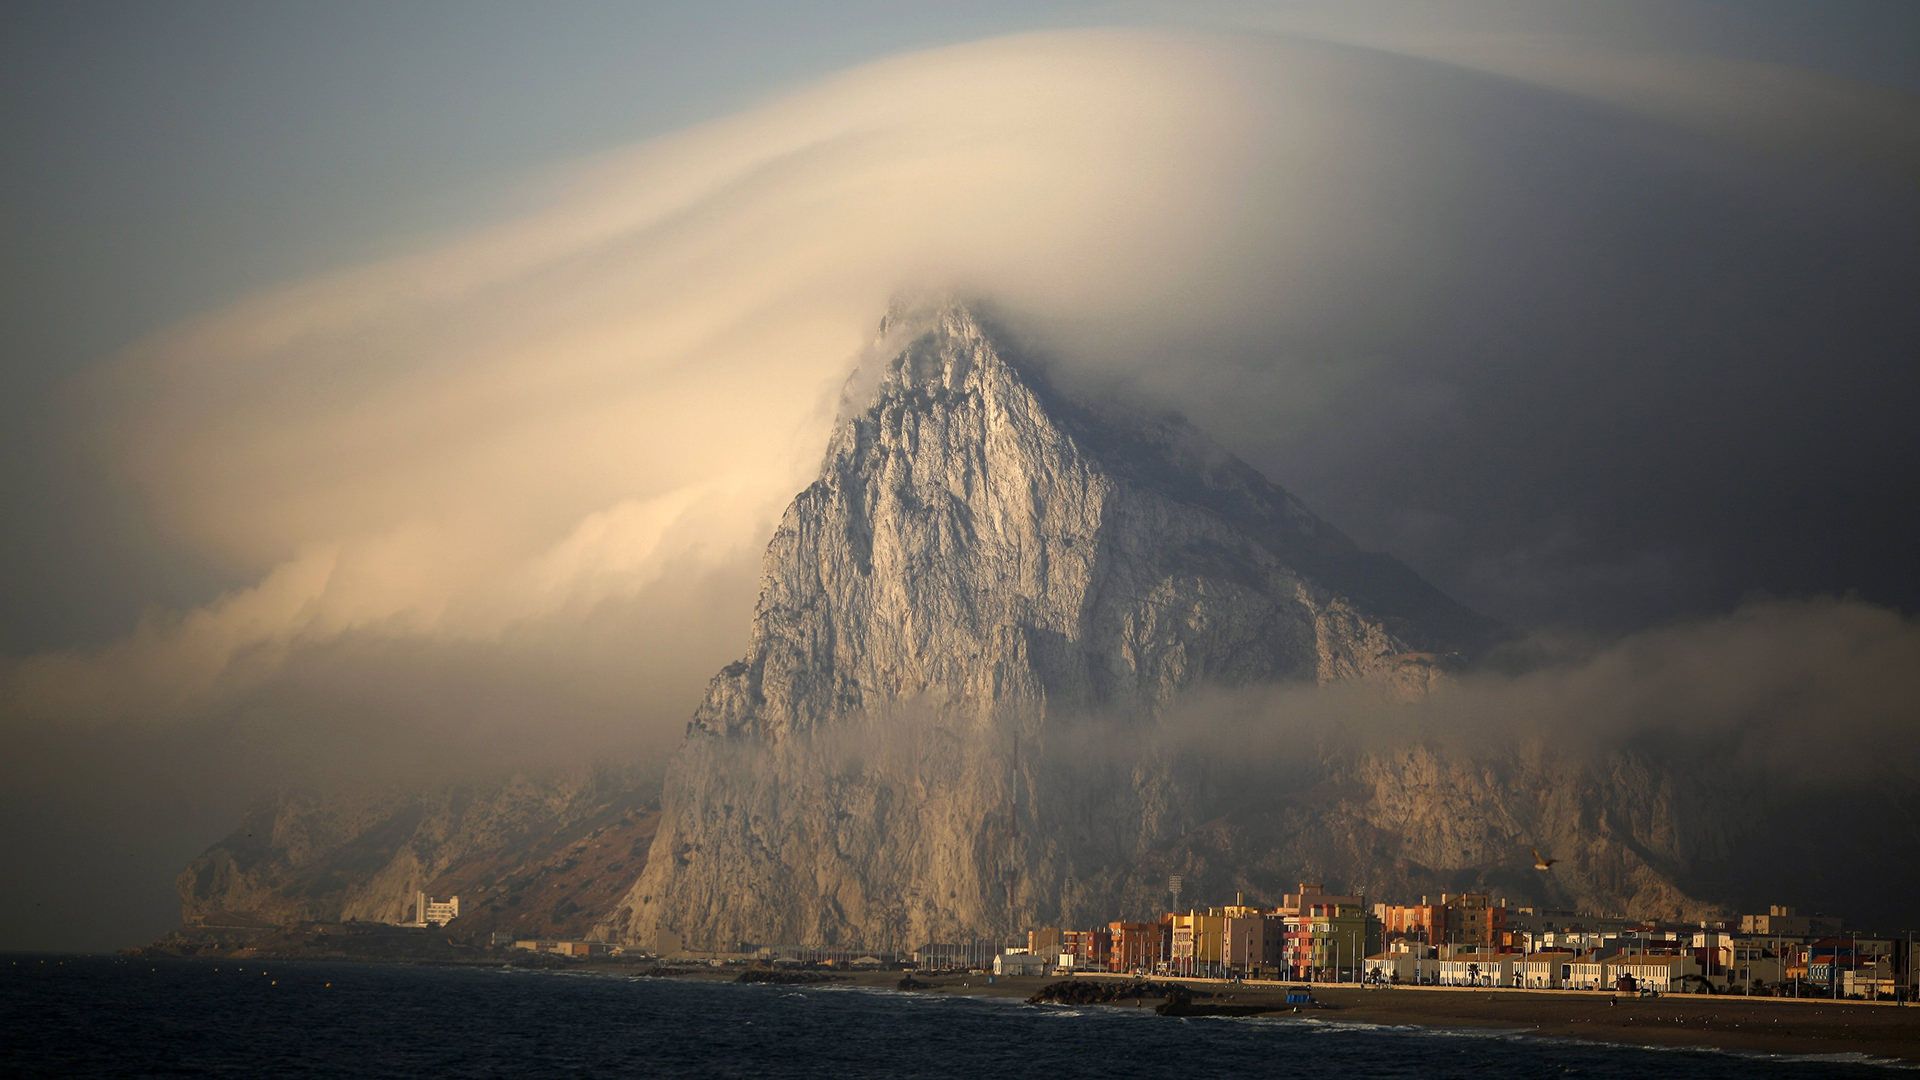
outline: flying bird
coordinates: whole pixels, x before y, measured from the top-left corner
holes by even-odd
[[[1532,852],[1534,859],[1534,869],[1541,871],[1550,871],[1552,865],[1559,860],[1542,856],[1537,848],[1532,848]]]

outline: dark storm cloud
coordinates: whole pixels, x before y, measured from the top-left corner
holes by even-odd
[[[1561,624],[1614,632],[1677,616],[1719,611],[1760,593],[1856,592],[1910,610],[1920,603],[1920,570],[1904,554],[1920,531],[1920,424],[1920,201],[1911,184],[1787,137],[1769,147],[1586,97],[1523,93],[1484,76],[1425,73],[1429,85],[1389,95],[1403,126],[1348,131],[1349,144],[1397,179],[1351,205],[1350,249],[1323,265],[1309,318],[1283,301],[1264,319],[1244,304],[1194,340],[1105,341],[1152,396],[1174,400],[1318,510],[1368,543],[1406,558],[1468,603],[1519,624]],[[1920,171],[1911,134],[1878,147],[1882,163]],[[1276,298],[1295,294],[1298,283],[1251,264]],[[1369,252],[1371,230],[1387,227],[1407,243]]]

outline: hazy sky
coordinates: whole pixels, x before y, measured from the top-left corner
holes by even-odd
[[[837,386],[893,290],[930,284],[990,293],[1053,349],[1068,372],[1177,407],[1363,542],[1395,553],[1459,598],[1521,628],[1607,639],[1680,620],[1713,620],[1756,596],[1842,595],[1909,615],[1915,607],[1920,385],[1920,10],[1889,4],[977,5],[912,11],[895,4],[511,5],[11,4],[0,30],[7,258],[1,294],[0,453],[0,705],[14,745],[0,823],[10,862],[72,865],[4,898],[0,941],[112,944],[158,932],[172,872],[272,784],[365,773],[439,775],[528,753],[662,752],[706,679],[744,640],[758,551],[780,506],[816,467]],[[105,887],[124,891],[125,920],[79,925],[60,912]]]

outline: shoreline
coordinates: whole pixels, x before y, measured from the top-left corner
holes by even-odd
[[[1447,1031],[1496,1032],[1547,1039],[1788,1058],[1850,1057],[1880,1063],[1920,1067],[1920,1005],[1800,998],[1751,998],[1740,995],[1669,994],[1656,998],[1627,998],[1600,991],[1557,991],[1493,988],[1389,987],[1313,984],[1313,996],[1326,1007],[1296,1010],[1284,1002],[1287,982],[1231,983],[1219,980],[1152,977],[1152,983],[1185,985],[1204,1004],[1229,1006],[1231,1012],[1252,1019]],[[243,949],[224,959],[464,966],[710,982],[738,982],[745,967],[706,968],[608,958],[572,960],[526,954],[407,956],[326,955],[304,950]],[[894,970],[821,972],[824,980],[793,983],[793,988],[841,988],[941,996],[1026,1001],[1044,988],[1064,981],[1133,982],[1132,977],[1093,972],[1064,976],[927,975]],[[1132,1005],[1100,1003],[1059,1007],[1152,1008],[1165,999],[1151,996]],[[899,982],[909,973],[921,986],[903,990]],[[163,949],[129,951],[149,956],[168,955]],[[216,952],[198,958],[221,959]]]
[[[1237,985],[1218,981],[1155,979],[1158,983],[1176,982],[1213,997],[1201,1000],[1239,1008],[1258,1020],[1409,1029],[1438,1033],[1474,1031],[1544,1039],[1778,1058],[1840,1058],[1907,1067],[1920,1066],[1920,1006],[1708,995],[1667,995],[1657,998],[1619,998],[1601,991],[1541,991],[1456,988],[1372,988],[1318,984],[1312,992],[1327,1007],[1296,1010],[1284,1003],[1285,984]],[[839,972],[829,981],[794,986],[856,989],[943,996],[1025,1001],[1046,986],[1087,977],[963,976],[913,977],[927,986],[900,989],[901,972]],[[740,969],[716,969],[712,972],[679,972],[654,977],[713,982],[736,982]],[[1149,996],[1134,1003],[1061,1004],[1060,1008],[1151,1009],[1163,999]],[[611,974],[641,975],[614,965],[594,966]]]

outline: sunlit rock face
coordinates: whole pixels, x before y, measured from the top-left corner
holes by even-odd
[[[931,937],[1007,932],[1031,920],[1117,918],[1121,903],[1150,904],[1170,856],[1215,800],[1162,720],[1183,695],[1201,686],[1366,682],[1392,696],[1419,692],[1451,662],[1487,639],[1490,627],[1391,559],[1363,552],[1295,499],[1179,421],[1078,399],[1060,391],[988,321],[959,303],[895,308],[854,380],[818,479],[792,502],[769,546],[748,655],[715,677],[668,782],[664,819],[647,870],[605,929],[633,941],[667,929],[689,942],[829,941],[881,946]],[[1249,838],[1263,856],[1290,837]]]
[[[507,930],[523,936],[580,936],[600,918],[643,864],[658,818],[654,786],[622,770],[576,770],[537,776],[522,775],[445,785],[423,791],[289,792],[255,809],[234,832],[195,858],[177,878],[184,924],[216,928],[349,921],[397,923],[413,920],[416,892],[461,896],[462,914],[456,925],[463,939],[484,941],[489,930]]]
[[[1174,419],[1102,414],[1055,394],[964,307],[949,305],[892,314],[883,327],[879,356],[856,376],[848,392],[872,399],[835,430],[819,479],[791,503],[766,553],[763,588],[748,656],[717,677],[693,724],[704,733],[782,738],[811,732],[840,719],[918,699],[985,715],[1008,708],[1150,716],[1184,687],[1203,681],[1397,679],[1406,653],[1455,647],[1482,626],[1397,563],[1365,554],[1293,498]]]
[[[1010,335],[962,304],[898,305],[850,382],[818,479],[793,500],[768,547],[748,651],[713,678],[653,812],[650,787],[617,777],[451,789],[375,800],[283,799],[195,861],[181,878],[184,915],[196,923],[399,918],[417,888],[477,898],[462,923],[654,944],[827,943],[874,949],[1012,935],[1030,925],[1091,925],[1164,911],[1170,873],[1184,877],[1186,902],[1271,901],[1303,879],[1389,901],[1471,889],[1561,909],[1694,919],[1712,911],[1697,896],[1729,896],[1784,822],[1820,820],[1819,807],[1767,803],[1768,787],[1715,746],[1672,733],[1582,738],[1556,715],[1479,717],[1452,707],[1455,671],[1493,638],[1494,628],[1388,557],[1366,553],[1279,488],[1181,422],[1059,387]],[[1532,870],[1534,847],[1559,860],[1548,875]]]

